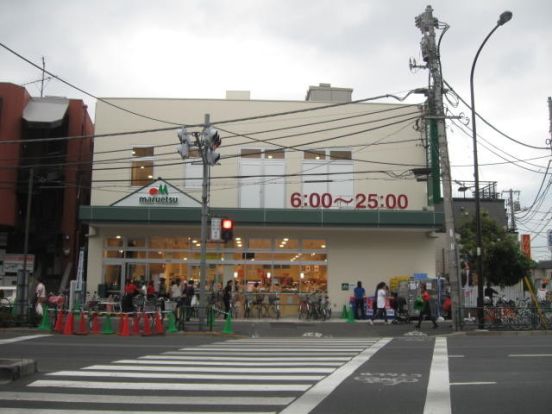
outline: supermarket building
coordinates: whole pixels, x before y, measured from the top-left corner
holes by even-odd
[[[222,137],[220,164],[210,168],[210,217],[230,217],[235,223],[234,240],[228,243],[212,242],[207,243],[207,286],[223,284],[233,278],[246,287],[258,281],[262,287],[277,286],[279,290],[292,296],[300,292],[325,291],[336,310],[340,310],[360,280],[370,294],[379,281],[388,281],[395,276],[425,273],[431,276],[436,274],[436,232],[442,228],[443,214],[433,210],[428,182],[420,179],[419,171],[427,171],[427,141],[421,105],[351,102],[352,90],[322,85],[309,88],[305,101],[281,101],[253,100],[243,91],[228,92],[226,99],[185,99],[109,98],[97,102],[91,204],[80,209],[80,220],[89,225],[87,273],[88,289],[118,293],[126,279],[153,281],[168,286],[173,280],[192,279],[199,281],[200,251],[201,182],[202,168],[198,154],[192,149],[190,158],[183,161],[176,152],[178,124],[186,124],[190,131],[201,131],[205,113]],[[122,111],[110,104],[127,109],[133,113]]]

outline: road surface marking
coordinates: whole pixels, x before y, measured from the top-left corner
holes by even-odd
[[[106,404],[167,405],[223,405],[280,406],[290,404],[296,397],[255,397],[241,396],[237,397],[229,396],[210,396],[207,398],[204,396],[175,396],[129,395],[87,394],[51,393],[23,392],[0,392],[0,400],[34,401],[53,402],[80,403],[97,403],[100,401]]]
[[[102,410],[58,409],[25,408],[22,409],[14,408],[0,408],[0,414],[105,414],[106,410]],[[140,414],[182,414],[182,411],[139,411]],[[273,411],[265,412],[240,411],[238,412],[232,412],[232,414],[277,414]],[[221,414],[220,411],[213,412],[203,411],[186,411],[186,414]],[[131,412],[127,410],[108,410],[109,414],[128,414]]]
[[[175,372],[192,372],[196,373],[200,372],[205,373],[213,372],[240,373],[265,373],[269,374],[280,373],[284,373],[288,374],[297,373],[309,374],[318,373],[328,374],[334,371],[334,368],[323,368],[306,366],[301,368],[292,367],[284,368],[278,368],[236,367],[186,367],[154,366],[116,365],[91,365],[93,366],[84,367],[85,370],[100,370],[135,371],[152,371]]]
[[[493,385],[498,383],[496,382],[458,382],[454,383],[450,383],[451,386],[460,386],[479,385]]]
[[[305,361],[309,362],[328,361],[333,361],[331,362],[340,361],[344,362],[352,359],[349,357],[311,357],[307,356],[299,357],[261,357],[251,356],[245,357],[241,356],[230,356],[226,357],[218,356],[201,356],[202,360],[215,361],[258,361],[260,362],[265,361],[269,362],[282,361]],[[189,356],[181,355],[177,357],[180,360],[197,360],[197,355]],[[160,358],[158,354],[153,356],[145,356],[140,358]],[[163,357],[168,354],[170,353],[162,353]]]
[[[36,335],[31,335],[23,336],[12,338],[4,339],[0,340],[0,345],[19,342],[33,339],[46,337],[53,336],[49,334],[38,334]]]
[[[509,354],[508,357],[552,357],[552,354]]]
[[[127,360],[118,360],[113,363],[132,364],[141,364],[148,365],[146,364],[165,365],[183,365],[206,366],[251,366],[255,367],[268,366],[275,366],[279,367],[290,366],[329,366],[336,367],[341,366],[344,362],[317,362],[309,363],[308,360],[304,362],[253,362],[235,361],[231,362],[217,361],[197,361],[199,357],[193,358],[196,360],[182,360],[175,358],[158,358],[153,356],[147,359]]]
[[[294,402],[283,410],[280,414],[304,414],[308,413],[312,410],[329,395],[347,378],[351,375],[361,366],[366,362],[378,351],[390,342],[393,338],[382,338],[373,345],[362,352],[321,381],[316,384]]]
[[[104,371],[68,371],[59,371],[47,374],[49,376],[91,377],[122,378],[153,379],[179,379],[188,380],[193,379],[204,380],[220,380],[265,381],[311,381],[313,382],[321,380],[325,376],[321,375],[263,375],[241,374],[207,374],[185,373],[164,373],[142,372],[126,372]]]
[[[147,382],[118,382],[96,381],[47,380],[37,380],[27,386],[32,387],[51,387],[70,388],[93,389],[147,390],[186,391],[221,391],[244,392],[265,392],[269,391],[282,392],[301,392],[307,390],[312,384],[287,384],[265,383],[230,383],[226,384],[216,383],[169,383]]]
[[[259,352],[267,352],[272,353],[276,352],[285,355],[289,353],[298,354],[304,353],[309,354],[317,353],[346,354],[355,354],[362,351],[365,347],[347,348],[338,348],[334,349],[330,348],[309,348],[311,347],[299,348],[291,345],[290,349],[286,349],[270,347],[238,347],[234,348],[226,347],[209,347],[187,348],[182,348],[176,351],[170,353],[201,353],[217,351],[218,352],[237,352],[242,353],[245,351],[258,353]]]
[[[424,414],[451,414],[450,386],[449,385],[449,375],[447,341],[445,337],[435,337],[434,351],[429,376],[428,385],[424,410]]]
[[[448,355],[449,358],[462,358],[465,356],[463,355]]]

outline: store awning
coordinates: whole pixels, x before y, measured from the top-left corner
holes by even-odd
[[[67,98],[57,97],[48,97],[44,98],[33,98],[26,106],[23,112],[23,118],[27,123],[29,127],[36,128],[55,128],[61,125],[68,109],[69,101]]]
[[[432,230],[439,230],[444,224],[443,213],[433,211],[361,210],[305,209],[266,209],[232,208],[210,208],[210,215],[216,217],[229,217],[241,225],[257,226],[332,227],[350,228],[355,227],[382,228],[412,228]],[[128,207],[100,206],[80,206],[79,219],[88,224],[146,224],[199,225],[201,220],[201,208]]]

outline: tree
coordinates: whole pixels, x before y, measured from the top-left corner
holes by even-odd
[[[496,285],[505,285],[509,286],[517,283],[524,277],[528,275],[533,263],[533,262],[522,253],[515,235],[507,232],[502,228],[484,212],[481,214],[481,227],[483,250],[483,271],[486,281]],[[475,264],[476,260],[476,232],[475,219],[460,225],[459,231],[461,238],[460,242],[461,246],[460,254],[464,259],[468,261],[472,271],[477,271]]]

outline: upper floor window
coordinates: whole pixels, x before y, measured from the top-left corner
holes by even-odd
[[[138,147],[133,147],[132,154],[134,158],[131,164],[131,186],[143,186],[148,184],[153,178],[153,169],[154,163],[153,158],[154,152],[154,148],[149,146],[142,146]]]
[[[352,160],[352,154],[350,150],[336,150],[314,149],[310,149],[303,152],[303,158],[306,160],[345,160],[349,161]]]
[[[240,154],[241,158],[255,158],[260,159],[258,158],[267,159],[285,159],[285,149],[249,149],[245,148],[240,150]]]

